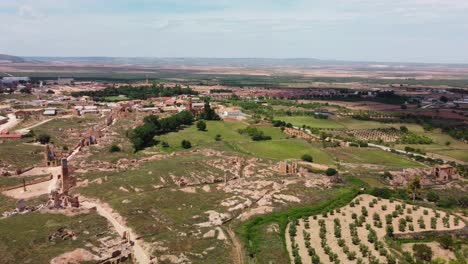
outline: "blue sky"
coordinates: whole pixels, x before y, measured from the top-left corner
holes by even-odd
[[[66,0],[0,0],[0,53],[28,56],[107,56],[194,57],[239,57],[308,58],[377,61],[468,63],[468,0],[269,0]]]

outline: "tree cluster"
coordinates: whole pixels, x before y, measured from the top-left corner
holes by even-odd
[[[171,132],[178,130],[182,126],[187,125],[191,125],[193,122],[193,115],[188,111],[182,111],[182,112],[166,118],[159,119],[159,117],[154,115],[149,115],[144,118],[144,124],[128,132],[127,135],[133,145],[135,151],[141,150],[154,144],[155,143],[154,138],[157,135],[163,134]]]
[[[240,129],[237,131],[241,134],[245,134],[249,136],[252,140],[257,141],[271,140],[272,139],[271,136],[264,135],[264,132],[254,127],[248,126],[250,127],[248,127],[244,129]]]

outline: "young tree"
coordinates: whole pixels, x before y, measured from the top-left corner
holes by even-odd
[[[422,189],[422,184],[421,186],[420,178],[418,177],[416,177],[408,184],[407,189],[408,193],[412,196],[413,203],[416,199],[416,198],[420,193]]]
[[[202,120],[198,121],[196,125],[198,130],[201,131],[206,131],[206,122]]]

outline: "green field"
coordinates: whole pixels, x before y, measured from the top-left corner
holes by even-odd
[[[167,134],[159,137],[158,140],[169,142],[170,147],[164,150],[169,151],[181,150],[180,142],[185,139],[190,141],[193,147],[209,146],[210,147],[222,145],[224,142],[224,149],[231,150],[257,157],[276,160],[293,159],[298,159],[304,154],[311,154],[317,163],[332,164],[334,160],[317,146],[300,139],[288,138],[280,129],[269,126],[257,126],[258,129],[262,131],[267,135],[272,137],[272,140],[262,141],[253,141],[248,137],[237,132],[238,129],[247,127],[243,123],[207,121],[207,131],[198,131],[194,125],[190,127],[177,132]],[[216,142],[214,138],[219,133],[222,137],[222,142]],[[159,145],[158,148],[162,149]]]
[[[466,162],[468,162],[468,144],[461,141],[455,139],[448,135],[443,133],[439,130],[428,131],[424,131],[421,126],[414,127],[409,127],[410,130],[417,133],[431,138],[434,142],[433,144],[423,145],[411,145],[411,147],[420,149],[424,151],[424,152],[428,152],[443,155],[449,157]],[[406,145],[397,145],[397,147],[403,149]],[[446,142],[450,142],[449,146],[446,145]]]
[[[72,217],[68,217],[60,214],[29,213],[24,215],[19,215],[0,220],[0,263],[34,263],[43,264],[50,263],[51,259],[63,253],[71,251],[78,248],[84,248],[85,244],[89,243],[95,246],[99,245],[97,240],[99,237],[110,236],[116,236],[109,231],[106,219],[101,217],[96,214],[84,214]],[[65,239],[67,240],[58,239],[54,241],[49,241],[48,237],[60,228],[66,228],[76,233],[77,240]]]
[[[377,149],[369,148],[360,148],[351,147],[347,148],[330,148],[326,150],[331,156],[335,157],[341,161],[348,163],[374,164],[389,167],[399,168],[418,167],[422,166],[420,164],[410,160],[404,156],[381,150]]]
[[[11,165],[13,169],[19,168],[23,169],[28,167],[37,165],[43,161],[43,156],[44,146],[37,146],[29,144],[24,144],[34,139],[30,138],[24,138],[22,139],[9,139],[3,140],[4,142],[0,144],[0,161],[8,165]]]
[[[318,119],[311,116],[276,116],[275,119],[281,120],[292,124],[296,126],[302,127],[303,125],[308,126],[312,128],[336,129],[346,128],[343,125],[330,118],[331,119]]]

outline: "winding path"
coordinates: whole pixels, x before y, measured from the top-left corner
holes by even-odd
[[[82,200],[81,205],[84,208],[90,209],[95,208],[98,214],[102,216],[108,220],[120,236],[126,236],[134,243],[132,247],[133,249],[134,257],[139,264],[150,264],[157,263],[157,259],[155,257],[153,260],[144,248],[144,242],[140,240],[137,240],[138,236],[127,226],[123,223],[117,219],[115,212],[111,211],[110,207],[104,205],[96,201],[92,200],[86,198],[81,196]]]

